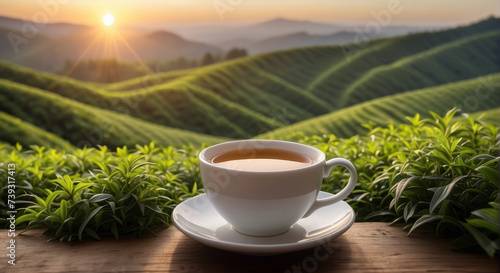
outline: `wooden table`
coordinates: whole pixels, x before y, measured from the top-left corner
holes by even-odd
[[[285,255],[262,257],[241,255],[211,248],[196,242],[186,237],[173,226],[158,233],[158,237],[148,236],[140,238],[124,238],[117,241],[109,237],[102,241],[66,242],[53,241],[46,242],[49,237],[42,235],[40,230],[32,230],[16,237],[16,266],[7,263],[7,230],[0,230],[1,249],[0,272],[21,272],[25,273],[36,272],[254,272],[258,273],[299,272],[472,272],[498,272],[499,258],[490,259],[486,254],[471,254],[457,253],[450,250],[449,239],[436,239],[432,231],[417,231],[410,237],[399,227],[389,226],[385,223],[355,223],[346,233],[323,246]]]

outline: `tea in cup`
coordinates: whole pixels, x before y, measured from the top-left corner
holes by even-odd
[[[272,236],[284,233],[300,219],[308,216],[321,207],[330,205],[340,201],[352,192],[357,182],[357,173],[352,163],[346,159],[340,158],[325,160],[325,154],[318,149],[298,143],[274,140],[242,140],[222,143],[204,149],[199,155],[200,168],[202,180],[209,201],[220,215],[238,232],[252,236]],[[343,166],[350,172],[350,178],[346,186],[338,193],[330,197],[317,200],[317,196],[320,191],[323,179],[329,175],[331,169],[336,166]]]

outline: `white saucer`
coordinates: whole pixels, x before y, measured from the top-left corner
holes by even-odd
[[[231,227],[217,212],[208,200],[206,193],[182,202],[176,207],[172,214],[173,223],[185,235],[199,242],[218,249],[253,255],[274,255],[292,252],[310,248],[326,243],[339,236],[351,227],[355,219],[355,212],[346,202],[342,201],[319,209],[310,216],[300,220],[286,232],[280,235],[267,237],[260,237],[248,236],[235,231]],[[324,192],[319,192],[319,199],[331,196],[332,194]]]

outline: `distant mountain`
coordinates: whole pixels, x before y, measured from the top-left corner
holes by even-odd
[[[227,45],[234,41],[239,42],[243,40],[253,43],[267,38],[300,32],[307,32],[311,34],[329,34],[347,29],[349,26],[345,25],[295,20],[279,18],[245,26],[235,26],[231,27],[225,26],[192,26],[188,27],[174,26],[167,27],[180,35],[189,39],[216,45]],[[240,47],[241,44],[234,44]]]
[[[154,31],[149,33],[143,30],[127,28],[109,28],[61,23],[48,24],[39,26],[24,20],[6,17],[0,17],[0,59],[39,70],[53,72],[62,67],[66,60],[106,58],[115,58],[120,60],[131,61],[155,59],[168,59],[183,55],[192,58],[199,58],[207,52],[219,55],[234,47],[246,48],[250,53],[260,53],[286,49],[310,46],[333,45],[356,41],[359,29],[354,26],[279,18],[251,25],[234,27],[224,26],[173,27],[174,31]],[[401,35],[422,30],[422,28],[407,26],[389,26],[384,28],[376,35],[370,35],[371,39]]]
[[[348,25],[316,22],[305,20],[294,20],[282,18],[274,19],[246,26],[235,26],[231,27],[225,26],[201,26],[181,27],[170,26],[169,28],[185,37],[189,39],[214,45],[225,50],[235,47],[243,47],[254,53],[268,52],[274,50],[293,48],[305,46],[332,45],[347,42],[354,42],[355,35],[351,35],[354,33],[366,34],[363,26]],[[367,33],[370,39],[398,36],[428,30],[437,30],[439,28],[415,26],[400,26],[396,25],[383,27],[379,33]]]
[[[25,38],[23,34],[20,32],[5,28],[0,27],[0,59],[12,61],[16,59],[21,58],[23,48],[36,48],[34,47],[42,48],[46,45],[51,44],[56,40],[56,38],[47,36],[42,34],[39,34],[29,39]]]
[[[40,29],[40,33],[28,36],[22,26],[23,21],[15,19],[2,17],[0,21],[0,58],[4,60],[28,67],[51,72],[61,67],[64,61],[68,59],[74,60],[94,58],[116,58],[122,60],[137,61],[137,57],[142,60],[155,59],[167,59],[183,55],[187,57],[199,58],[207,52],[219,55],[222,51],[216,47],[198,42],[189,41],[176,34],[164,31],[159,31],[148,33],[115,28],[108,29],[99,27],[79,26],[68,24],[48,24]],[[41,33],[41,29],[53,29],[57,35],[48,36]],[[66,31],[69,35],[58,37],[68,27]],[[8,26],[18,26],[14,29],[8,28]]]
[[[374,33],[369,33],[359,32],[359,30],[363,28],[355,27],[350,27],[348,31],[341,31],[330,34],[312,34],[306,31],[296,32],[289,34],[270,37],[254,43],[247,43],[246,47],[252,54],[268,52],[293,48],[312,46],[320,46],[353,43],[361,39],[372,39],[385,38],[404,35],[421,31],[430,30],[430,28],[407,26],[389,26],[384,28],[380,32]],[[226,45],[230,44],[233,41],[227,41]],[[309,26],[313,28],[314,24],[310,23]],[[323,27],[324,27],[324,24],[318,24]],[[240,45],[241,48],[246,46]]]
[[[263,39],[268,38],[274,36],[281,34],[281,35],[299,32],[306,32],[310,34],[328,34],[344,30],[349,27],[346,25],[335,24],[325,23],[321,23],[313,22],[306,20],[302,21],[285,19],[286,18],[279,18],[267,21],[246,27],[240,29],[245,35],[246,38]]]
[[[36,25],[31,22],[10,17],[0,16],[0,26],[17,32],[22,32],[24,28],[29,31],[35,31],[39,34],[41,34],[56,37],[60,37],[83,31],[89,28],[89,26],[75,24],[65,23],[54,23],[42,25]]]
[[[357,34],[352,32],[346,32],[342,31],[329,35],[313,35],[306,32],[300,32],[291,34],[268,38],[258,42],[252,45],[249,49],[251,53],[260,53],[293,48],[312,46],[334,45],[338,44],[351,43],[353,42]]]
[[[278,18],[240,29],[247,39],[254,37],[256,37],[260,40],[278,36],[297,33],[306,33],[312,36],[330,36],[339,33],[355,33],[360,32],[368,34],[372,39],[376,38],[398,36],[428,30],[437,30],[440,28],[434,27],[410,26],[395,25],[382,27],[380,32],[368,33],[363,26],[350,25],[314,22],[306,20],[302,21]],[[268,35],[265,33],[275,33],[272,35]]]

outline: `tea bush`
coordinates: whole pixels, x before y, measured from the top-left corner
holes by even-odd
[[[6,184],[8,174],[7,163],[16,165],[15,173],[16,185],[16,207],[18,211],[16,222],[18,228],[45,228],[48,233],[61,240],[81,240],[84,235],[98,239],[102,236],[113,236],[117,238],[121,234],[139,235],[146,231],[154,233],[153,229],[170,225],[170,215],[174,207],[182,201],[201,192],[197,187],[199,172],[196,153],[193,147],[173,148],[172,146],[159,148],[152,143],[146,146],[138,146],[133,152],[125,148],[118,148],[116,152],[109,152],[105,146],[100,149],[78,149],[71,153],[32,146],[30,150],[23,150],[20,145],[13,147],[3,145],[0,150],[1,165],[0,178],[3,183],[0,202],[2,221],[6,220],[7,201]]]
[[[454,120],[455,110],[451,110],[443,117],[433,113],[433,119],[420,120],[419,114],[409,119],[410,124],[393,124],[384,128],[365,125],[370,134],[344,139],[329,135],[307,137],[297,134],[288,137],[318,148],[326,153],[328,158],[343,157],[353,161],[359,176],[358,186],[346,200],[356,211],[356,221],[389,221],[393,223],[404,222],[409,233],[425,225],[433,226],[438,236],[451,236],[457,238],[452,244],[455,249],[465,251],[482,248],[490,257],[498,253],[499,239],[498,206],[499,126],[480,122],[471,118]],[[6,226],[8,164],[16,163],[16,203],[18,228],[44,227],[50,235],[62,240],[76,240],[88,236],[98,239],[103,236],[115,236],[153,232],[155,228],[169,226],[172,209],[185,199],[201,193],[197,149],[187,146],[181,148],[157,147],[152,143],[135,149],[119,148],[114,152],[108,151],[106,147],[76,150],[68,152],[33,146],[28,149],[17,146],[4,145],[0,147],[0,207],[2,226]],[[336,193],[346,183],[348,174],[341,168],[335,168],[322,186],[324,191]]]
[[[352,160],[358,171],[359,179],[357,187],[346,201],[353,207],[357,215],[357,221],[379,221],[404,222],[410,233],[425,224],[434,225],[437,236],[452,236],[458,238],[451,244],[458,250],[470,250],[479,246],[491,256],[498,252],[499,244],[499,207],[498,202],[499,190],[499,155],[500,138],[498,124],[484,124],[471,118],[460,121],[454,120],[455,110],[451,110],[443,118],[431,112],[434,119],[420,120],[419,115],[408,119],[412,124],[390,125],[386,128],[374,128],[370,125],[365,125],[370,131],[367,136],[356,136],[349,139],[340,139],[332,135],[324,136],[302,137],[300,142],[317,147],[327,154],[327,158],[336,157],[344,157]],[[348,174],[341,169],[336,169],[323,185],[323,190],[333,192],[339,191],[347,180]]]

